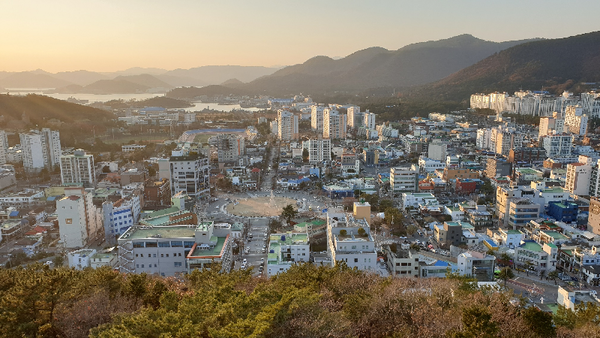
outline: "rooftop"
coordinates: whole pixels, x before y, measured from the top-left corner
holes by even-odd
[[[126,231],[119,239],[133,240],[142,239],[171,238],[188,238],[195,239],[195,227],[185,226],[165,226],[161,227],[153,226],[155,227],[149,226],[147,227],[133,226]]]
[[[537,243],[533,241],[527,241],[519,247],[529,251],[540,252],[542,252],[543,251],[541,246]]]
[[[219,257],[222,255],[222,251],[225,244],[229,237],[230,236],[224,237],[220,237],[212,236],[210,241],[213,243],[217,243],[213,246],[205,245],[196,243],[193,249],[188,256],[188,258],[200,258],[215,257]]]

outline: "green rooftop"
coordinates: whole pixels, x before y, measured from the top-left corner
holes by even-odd
[[[552,239],[559,240],[568,239],[568,237],[558,232],[554,231],[542,231],[542,233],[548,236],[554,238]]]
[[[141,224],[153,226],[165,226],[170,225],[173,223],[180,222],[186,220],[193,220],[193,215],[186,211],[180,212],[178,208],[174,208],[177,210],[173,212],[154,217],[148,217],[140,221]],[[188,213],[190,214],[186,217],[178,218],[172,222],[170,221],[171,216],[184,214]]]
[[[170,238],[183,238],[187,237],[191,239],[195,239],[195,228],[189,228],[186,226],[165,226],[163,227],[147,227],[143,228],[137,227],[132,227],[119,238],[130,240],[143,239]],[[123,237],[127,235],[129,233],[129,237]],[[159,235],[161,237],[155,237]]]
[[[542,174],[542,173],[536,170],[529,168],[517,168],[516,171],[523,174],[530,175]]]
[[[220,256],[226,240],[226,237],[220,237],[212,236],[210,241],[217,244],[213,247],[202,247],[202,244],[197,243],[195,248],[193,252],[190,256],[195,257],[201,256],[199,257],[214,256],[216,257]]]
[[[537,252],[543,252],[542,248],[538,243],[534,242],[526,242],[520,247],[526,250]]]

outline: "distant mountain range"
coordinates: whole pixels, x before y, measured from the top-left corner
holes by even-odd
[[[498,91],[511,93],[520,89],[529,90],[545,90],[558,94],[565,90],[572,90],[578,92],[591,89],[599,86],[594,83],[600,83],[600,32],[594,32],[565,38],[537,41],[521,44],[495,54],[473,65],[459,71],[437,82],[423,86],[407,93],[409,97],[435,98],[439,100],[467,100],[471,94],[481,92],[486,93]]]
[[[231,87],[242,88],[256,92],[284,94],[304,93],[309,94],[340,92],[359,92],[370,88],[389,87],[400,89],[436,81],[503,50],[532,40],[497,42],[485,41],[466,34],[442,40],[417,43],[392,51],[379,47],[370,48],[356,52],[346,57],[337,60],[324,56],[316,56],[302,64],[286,67],[270,75],[259,78],[243,85],[237,84],[227,84]]]
[[[106,94],[149,92],[165,92],[171,88],[183,86],[195,86],[200,87],[212,84],[218,84],[233,78],[248,82],[262,76],[271,74],[277,70],[276,68],[245,66],[204,66],[190,69],[167,70],[154,68],[133,68],[123,71],[108,73],[93,72],[84,70],[69,72],[60,72],[54,74],[40,70],[21,72],[0,72],[0,88],[14,89],[23,88],[51,89],[55,92],[66,93],[83,93]]]

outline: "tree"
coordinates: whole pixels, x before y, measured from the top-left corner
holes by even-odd
[[[281,217],[286,220],[287,223],[289,224],[294,217],[298,214],[298,212],[295,207],[291,204],[289,204],[282,209]]]
[[[492,315],[486,307],[479,305],[473,305],[473,306],[463,309],[462,314],[462,321],[463,327],[462,331],[457,332],[453,332],[448,336],[459,338],[476,337],[489,338],[496,337],[499,330],[497,323],[492,320]]]
[[[555,285],[557,284],[556,280],[559,276],[559,274],[557,270],[552,270],[554,271],[549,272],[547,276],[550,279],[554,281]]]
[[[535,333],[538,337],[551,337],[556,335],[556,330],[553,324],[552,318],[552,314],[540,310],[536,307],[532,306],[523,311],[522,316],[525,323],[531,331]]]
[[[347,231],[345,229],[341,229],[343,230],[340,230],[340,236],[345,236],[347,235]]]
[[[304,148],[302,154],[303,162],[306,163],[309,161],[309,152],[307,148]]]
[[[411,236],[413,236],[417,231],[418,230],[416,226],[412,224],[410,224],[407,228],[407,234]]]
[[[499,274],[499,278],[504,281],[504,286],[506,287],[507,280],[514,278],[515,276],[511,268],[509,267],[505,267],[501,269]]]
[[[364,237],[367,235],[367,234],[364,228],[360,227],[362,228],[357,229],[359,230],[357,231],[359,236]]]
[[[102,169],[102,172],[105,173],[109,173],[111,172],[109,166],[105,165]]]

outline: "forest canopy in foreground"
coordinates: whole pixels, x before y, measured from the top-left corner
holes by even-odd
[[[24,269],[0,269],[0,337],[172,337],[583,337],[599,335],[600,307],[589,306],[573,311],[562,309],[555,316],[527,306],[510,292],[500,292],[487,289],[478,290],[470,280],[454,276],[444,279],[411,279],[385,278],[343,267],[329,268],[305,264],[292,267],[288,272],[267,280],[251,277],[250,271],[236,271],[225,275],[212,271],[196,271],[182,279],[153,277],[143,274],[121,274],[107,268],[79,271],[64,268],[50,269],[42,265],[34,265]]]

